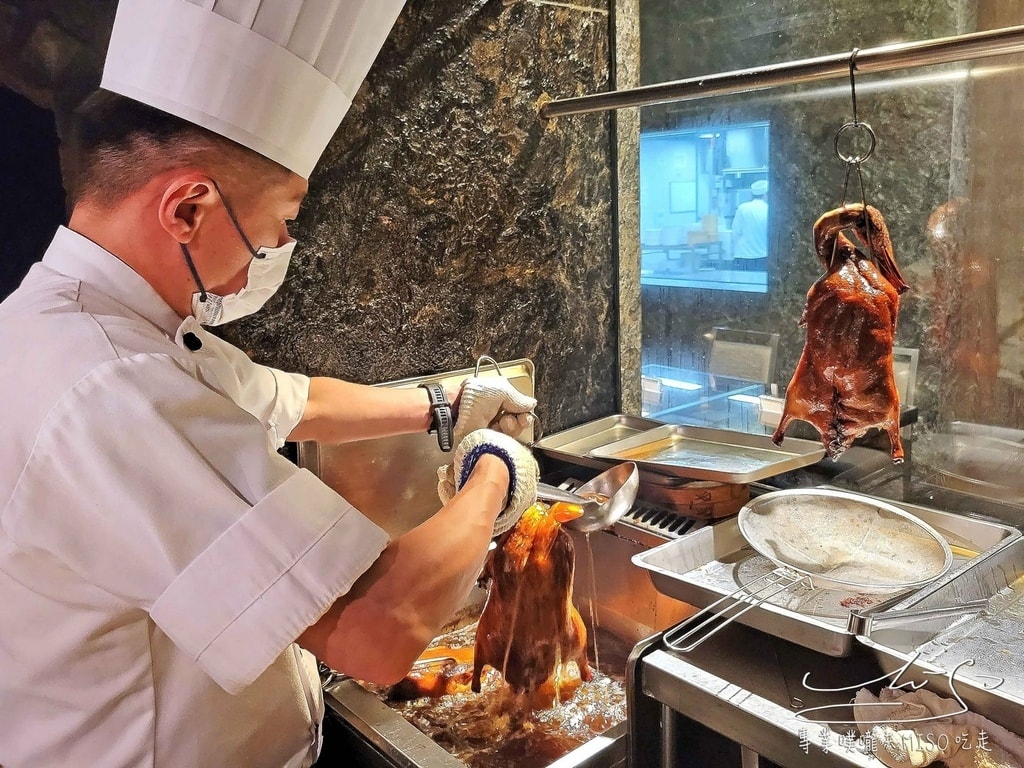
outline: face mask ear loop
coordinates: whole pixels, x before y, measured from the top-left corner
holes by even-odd
[[[207,299],[207,294],[200,278],[189,251],[184,243],[179,243],[187,265],[198,288],[201,302],[205,303]]]
[[[215,180],[211,178],[210,181],[220,197],[229,217],[245,245],[251,254],[253,258],[262,259],[265,255],[260,253],[254,248],[244,232],[232,208],[223,194]]]

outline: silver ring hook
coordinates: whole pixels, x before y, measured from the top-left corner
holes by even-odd
[[[854,48],[851,53],[849,63],[849,72],[853,120],[841,126],[834,137],[834,151],[838,158],[849,165],[858,165],[870,158],[874,151],[877,143],[876,134],[869,124],[860,121],[858,114],[855,79],[856,63],[856,58],[859,52],[859,48]],[[867,132],[870,143],[866,152],[861,155],[844,155],[839,148],[839,139],[845,131],[859,129]]]
[[[488,363],[492,365],[499,376],[501,376],[502,372],[498,363],[492,357],[485,355],[481,355],[476,362],[475,371],[475,376],[479,377],[482,364]]]
[[[862,122],[849,122],[844,124],[840,127],[835,135],[834,142],[834,150],[837,157],[845,163],[849,165],[859,165],[871,157],[875,150],[877,142],[876,134],[873,129],[868,123]],[[843,154],[839,147],[840,138],[845,132],[859,128],[867,133],[869,140],[869,145],[867,151],[861,155],[847,155]]]

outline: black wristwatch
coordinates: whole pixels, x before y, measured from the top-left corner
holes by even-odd
[[[427,433],[436,434],[439,447],[444,452],[449,452],[453,449],[454,433],[454,421],[451,407],[444,389],[439,383],[425,383],[418,386],[427,390],[432,416],[431,426]]]

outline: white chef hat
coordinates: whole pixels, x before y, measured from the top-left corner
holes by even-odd
[[[765,195],[768,190],[768,182],[765,180],[759,180],[752,183],[750,188],[752,195]]]
[[[338,127],[406,0],[120,0],[107,54],[101,87],[190,121],[249,148],[307,178]]]

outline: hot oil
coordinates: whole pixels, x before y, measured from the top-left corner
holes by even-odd
[[[599,627],[595,605],[597,597],[596,574],[594,563],[594,558],[589,531],[584,533],[590,574],[590,586],[588,601],[591,626],[596,631]],[[564,524],[583,514],[583,508],[564,502],[557,502],[550,506],[551,513],[558,522]],[[595,492],[585,492],[580,494],[581,498],[603,504],[609,499],[607,495]],[[598,645],[596,641],[596,632],[591,632],[594,637],[593,650],[593,664],[595,668],[600,668]]]
[[[501,674],[488,666],[481,677],[481,693],[470,692],[464,682],[472,665],[464,663],[450,669],[454,686],[443,685],[436,689],[453,691],[445,696],[398,701],[394,691],[378,690],[378,694],[394,709],[459,760],[474,768],[543,768],[626,719],[624,674],[630,647],[613,636],[599,630],[595,608],[596,584],[593,552],[588,534],[586,539],[590,568],[590,613],[593,654],[590,660],[594,678],[583,683],[576,662],[564,660],[575,655],[569,648],[556,647],[554,677],[531,694],[515,695],[504,681],[515,630],[521,612],[524,581],[517,583],[512,601],[508,642],[500,661]],[[474,647],[476,623],[440,635],[430,647],[434,654],[462,657],[454,650]],[[543,560],[546,555],[531,549],[515,555]],[[598,648],[607,650],[607,664],[602,666]]]
[[[502,664],[501,673],[503,678],[507,677],[508,662],[513,644],[514,640],[514,628],[517,626],[520,603],[522,595],[522,583],[520,582],[517,586],[510,622],[512,629],[509,633],[508,643],[506,645],[505,651]]]
[[[594,558],[592,545],[589,532],[584,533],[585,544],[588,555],[588,563],[590,575],[590,591],[588,597],[589,609],[590,613],[593,642],[593,664],[595,668],[600,669],[599,653],[597,639],[599,627],[595,605],[597,597],[596,575]]]
[[[610,634],[598,631],[606,660],[604,668],[596,669],[593,681],[580,684],[574,693],[566,680],[579,678],[574,663],[565,664],[561,674],[564,679],[556,684],[566,701],[550,706],[556,695],[549,690],[531,699],[529,695],[515,696],[503,682],[500,674],[488,667],[482,677],[480,694],[466,692],[402,702],[388,701],[387,690],[366,684],[367,688],[376,692],[388,705],[457,758],[473,768],[544,768],[567,753],[625,720],[626,712],[624,675],[630,647]],[[460,648],[475,645],[475,623],[437,637],[431,648]]]

